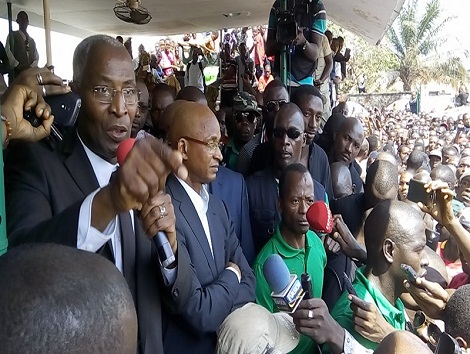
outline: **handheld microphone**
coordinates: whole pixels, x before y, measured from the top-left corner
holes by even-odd
[[[300,302],[304,296],[304,291],[300,282],[297,276],[289,273],[289,271],[283,259],[277,254],[273,254],[268,257],[263,265],[263,273],[266,280],[272,291],[271,296],[274,302],[280,311],[283,311],[291,313],[295,311]]]
[[[159,260],[162,266],[166,268],[175,261],[175,257],[172,250],[167,237],[163,231],[159,231],[152,239],[153,239],[156,247]],[[123,164],[128,154],[134,145],[136,139],[128,138],[120,143],[117,150],[117,158],[120,165]]]
[[[332,232],[334,224],[334,220],[331,211],[326,203],[322,201],[317,201],[312,204],[307,211],[306,217],[309,224],[312,230],[316,232],[328,234]]]

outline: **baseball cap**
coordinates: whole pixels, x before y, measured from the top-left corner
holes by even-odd
[[[441,158],[442,158],[442,155],[441,150],[437,149],[433,150],[429,153],[429,156],[437,156]]]
[[[464,178],[465,178],[470,176],[470,171],[466,171],[466,172],[462,174],[459,180],[460,183]]]
[[[300,336],[296,329],[291,316],[286,313],[271,313],[263,307],[254,303],[248,303],[241,308],[237,309],[227,317],[219,328],[217,335],[217,353],[221,354],[240,353],[263,353],[267,350],[274,349],[283,353],[291,352],[299,343]]]
[[[245,92],[239,92],[234,98],[232,107],[234,111],[243,112],[254,112],[260,115],[261,109],[259,108],[255,98],[251,95]]]

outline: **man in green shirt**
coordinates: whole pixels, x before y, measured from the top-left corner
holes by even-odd
[[[404,330],[407,321],[403,304],[399,297],[406,290],[403,284],[405,277],[400,267],[402,263],[410,265],[418,274],[428,262],[425,252],[426,241],[422,217],[417,210],[410,205],[400,201],[386,201],[377,205],[372,211],[366,220],[364,228],[364,234],[367,253],[367,265],[356,271],[356,278],[353,284],[359,298],[366,302],[373,303],[390,326],[389,332],[396,330]],[[360,344],[369,349],[375,349],[379,344],[362,337],[355,329],[357,323],[350,305],[347,292],[344,292],[331,312],[333,318],[344,328],[355,337]],[[329,353],[327,347],[324,353]]]
[[[256,302],[272,312],[279,312],[270,295],[271,291],[263,274],[263,264],[271,254],[279,254],[285,262],[291,274],[295,274],[300,278],[302,274],[306,272],[311,276],[312,282],[313,297],[320,298],[322,294],[324,268],[326,264],[326,254],[321,240],[315,233],[309,230],[309,225],[306,218],[306,213],[309,207],[314,201],[314,190],[312,178],[308,170],[304,165],[298,163],[287,166],[279,178],[279,208],[281,216],[281,222],[273,236],[261,250],[254,264],[254,270],[257,284],[256,291]],[[299,344],[291,353],[315,353],[316,344],[306,336],[302,335]]]

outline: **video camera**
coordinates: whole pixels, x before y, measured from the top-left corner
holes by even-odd
[[[312,11],[314,10],[312,5],[318,1],[316,0],[285,0],[289,2],[287,11],[280,8],[276,10],[277,25],[276,38],[276,42],[289,45],[297,38],[297,27],[310,29],[312,24],[312,18],[313,16]]]

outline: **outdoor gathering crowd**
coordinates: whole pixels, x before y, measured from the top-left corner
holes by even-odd
[[[326,13],[321,2],[316,1],[309,28],[299,26],[287,86],[274,77],[263,85],[261,78],[272,69],[277,74],[276,28],[271,15],[266,36],[266,53],[250,70],[240,75],[240,66],[249,66],[241,44],[239,60],[231,59],[230,35],[224,49],[225,71],[212,88],[191,80],[191,73],[202,73],[198,63],[205,49],[194,45],[187,84],[168,79],[172,74],[163,67],[163,82],[158,82],[141,55],[135,62],[123,42],[106,35],[95,35],[82,40],[73,53],[73,80],[67,85],[47,67],[21,69],[2,98],[1,119],[4,169],[0,183],[5,204],[0,213],[0,336],[1,353],[336,353],[454,353],[470,351],[470,269],[466,260],[470,258],[470,112],[456,119],[375,108],[360,117],[349,117],[347,102],[335,103],[335,80],[324,66],[318,79],[314,74],[317,65],[306,66],[325,47]],[[66,127],[55,124],[47,99],[74,92],[82,101],[76,124]],[[300,290],[290,283],[308,276],[311,285]],[[30,110],[41,120],[36,127],[23,117]],[[304,295],[292,304],[288,299],[293,292]],[[280,311],[279,296],[292,311]],[[274,266],[273,255],[281,259],[281,268]],[[229,81],[233,73],[244,83]],[[285,267],[289,284],[281,278]]]

